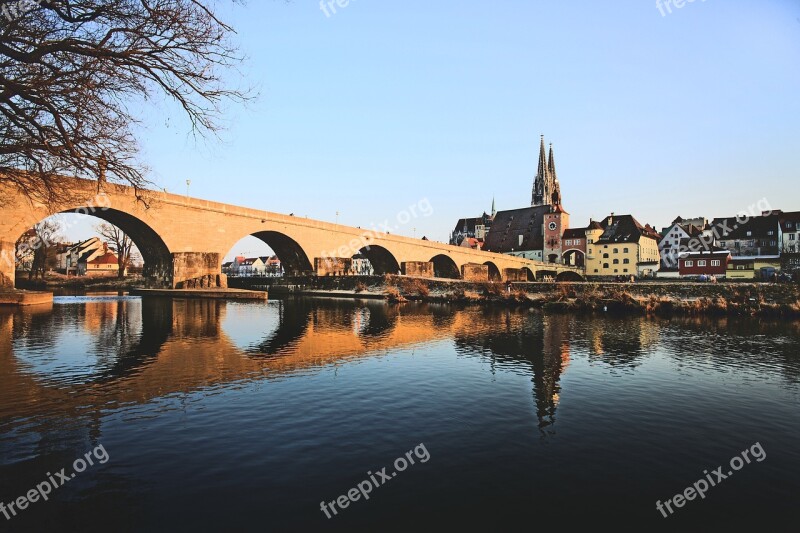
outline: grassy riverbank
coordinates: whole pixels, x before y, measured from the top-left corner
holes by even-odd
[[[795,284],[733,283],[728,284],[692,283],[528,283],[512,284],[510,291],[507,285],[499,282],[477,283],[454,282],[386,276],[383,281],[382,291],[388,301],[397,302],[412,300],[538,307],[553,313],[601,313],[666,316],[752,316],[795,319],[800,317],[800,287]],[[364,285],[359,289],[373,292],[379,287]]]

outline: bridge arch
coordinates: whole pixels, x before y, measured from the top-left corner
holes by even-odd
[[[453,259],[447,255],[443,254],[439,254],[431,258],[430,262],[432,262],[434,266],[434,273],[435,277],[444,278],[459,279],[461,278],[459,268]]]
[[[265,243],[273,250],[280,260],[283,267],[287,275],[298,275],[308,273],[313,271],[313,267],[307,254],[297,241],[285,234],[277,231],[261,231],[251,234]]]
[[[149,225],[139,218],[123,211],[106,207],[86,206],[80,206],[65,209],[44,218],[38,222],[46,220],[52,216],[63,214],[74,214],[91,216],[109,223],[117,227],[131,239],[138,249],[144,262],[143,275],[147,281],[148,285],[169,287],[172,281],[173,271],[173,258],[171,252],[159,234]]]
[[[522,270],[526,273],[527,281],[531,282],[536,281],[536,276],[534,272],[529,268],[524,266]]]
[[[576,266],[580,268],[584,267],[585,263],[585,251],[578,249],[569,249],[564,252],[562,256],[562,260],[564,265]]]
[[[502,277],[499,269],[496,264],[491,261],[487,261],[483,264],[488,266],[488,276],[490,281],[501,281]]]
[[[564,271],[560,273],[556,276],[556,281],[559,282],[582,281],[584,281],[582,276],[576,272],[570,270]]]
[[[554,281],[556,278],[558,273],[554,270],[538,270],[536,273],[536,281],[542,281],[546,278]]]
[[[387,249],[381,246],[372,244],[361,249],[357,252],[368,259],[372,267],[375,275],[392,274],[397,274],[400,270],[400,266],[394,255]]]

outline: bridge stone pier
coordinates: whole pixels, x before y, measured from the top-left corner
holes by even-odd
[[[326,274],[326,264],[337,273],[337,266],[349,264],[353,256],[360,253],[369,259],[376,274],[397,274],[403,270],[408,275],[462,279],[462,273],[469,273],[470,278],[519,280],[524,275],[528,280],[541,279],[545,274],[560,280],[581,280],[583,269],[559,264],[548,264],[512,256],[469,249],[431,241],[392,235],[310,219],[236,206],[157,191],[137,190],[121,185],[71,178],[61,178],[59,185],[60,199],[56,205],[47,206],[33,202],[0,180],[0,284],[13,287],[15,242],[33,225],[56,213],[77,213],[91,215],[115,225],[131,237],[141,252],[145,263],[144,274],[151,287],[177,288],[226,286],[225,276],[221,272],[222,259],[242,237],[255,236],[273,248],[289,275]]]

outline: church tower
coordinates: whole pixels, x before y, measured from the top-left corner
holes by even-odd
[[[561,199],[560,186],[556,174],[552,143],[550,145],[549,158],[546,154],[545,149],[544,137],[542,134],[540,142],[540,147],[539,162],[536,175],[533,186],[531,206],[540,206],[544,205],[561,206]]]

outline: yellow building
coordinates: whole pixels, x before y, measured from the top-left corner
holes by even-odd
[[[726,278],[732,280],[743,280],[762,279],[762,269],[766,269],[766,273],[782,269],[781,268],[780,256],[761,256],[752,257],[734,256],[728,265],[728,269],[726,274]]]
[[[631,215],[616,216],[612,214],[601,222],[592,221],[586,231],[587,247],[586,275],[590,277],[634,276],[641,277],[651,276],[659,270],[660,256],[658,245],[660,236],[651,226],[643,226]]]

